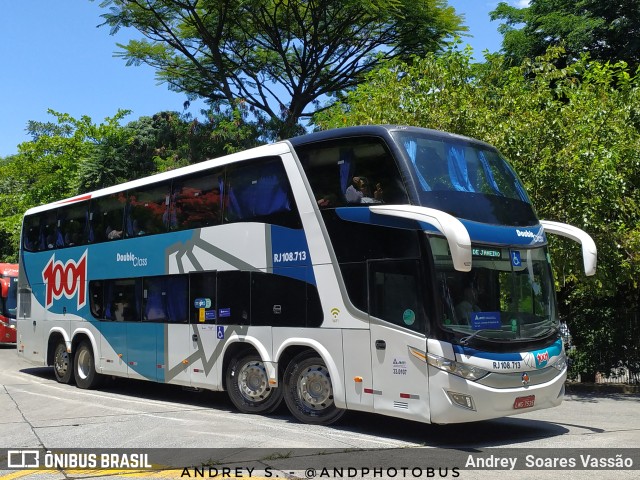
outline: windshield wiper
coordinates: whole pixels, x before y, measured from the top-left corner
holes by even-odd
[[[468,336],[464,337],[459,340],[459,344],[465,346],[469,345],[470,340],[471,340],[475,337],[481,333],[486,332],[502,332],[502,330],[490,329],[481,329],[476,331],[472,334]]]

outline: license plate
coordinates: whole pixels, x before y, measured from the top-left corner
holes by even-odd
[[[534,406],[535,399],[535,395],[529,395],[531,396],[520,397],[516,398],[513,407],[514,409],[529,408]]]

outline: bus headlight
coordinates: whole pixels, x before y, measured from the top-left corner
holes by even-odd
[[[558,370],[559,371],[563,371],[566,367],[567,369],[567,363],[566,356],[567,355],[561,354],[558,359],[552,366]]]
[[[481,368],[458,362],[451,360],[429,353],[427,355],[427,364],[444,371],[461,377],[467,380],[476,381],[486,376],[489,372]]]

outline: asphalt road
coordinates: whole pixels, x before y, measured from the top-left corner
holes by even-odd
[[[279,476],[307,478],[536,478],[638,478],[639,471],[558,468],[552,471],[539,469],[552,457],[580,463],[588,455],[633,460],[635,468],[640,467],[640,395],[576,390],[557,408],[502,419],[462,425],[428,425],[369,414],[350,412],[337,424],[328,427],[299,424],[291,417],[284,406],[270,416],[255,416],[237,413],[224,393],[187,390],[177,387],[123,379],[112,380],[95,392],[57,383],[50,368],[32,366],[17,357],[15,348],[0,347],[0,480],[19,478],[45,478],[49,479],[139,477],[150,478],[184,478],[243,475],[264,478]],[[3,470],[9,451],[26,450],[74,453],[83,448],[93,455],[116,451],[148,453],[154,463],[179,468],[158,472],[54,468],[37,472],[25,470]],[[491,465],[490,470],[477,470],[465,464],[480,457],[505,464]],[[515,457],[518,467],[527,466],[524,470],[510,471],[507,457]],[[208,464],[207,471],[183,469]]]

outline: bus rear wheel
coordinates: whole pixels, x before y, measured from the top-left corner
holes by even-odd
[[[284,376],[284,395],[286,404],[293,416],[303,423],[327,425],[336,422],[346,411],[335,407],[331,378],[330,374],[323,360],[314,352],[303,352],[294,358],[287,367]]]
[[[64,341],[60,341],[55,348],[53,362],[55,377],[59,383],[68,384],[72,383],[74,378],[73,373],[74,373],[72,356],[68,353],[66,345]]]
[[[85,389],[91,389],[96,387],[99,383],[101,375],[96,372],[94,355],[91,345],[88,341],[84,340],[79,344],[74,357],[74,368],[76,381],[76,385],[80,388]]]
[[[280,404],[283,396],[281,388],[273,388],[269,383],[269,378],[263,362],[257,354],[249,354],[239,358],[233,358],[226,373],[226,383],[230,399],[236,408],[243,413],[269,413],[274,411]]]

